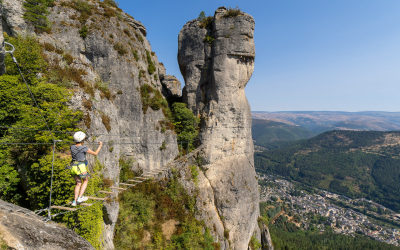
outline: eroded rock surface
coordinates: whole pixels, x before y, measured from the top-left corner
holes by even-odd
[[[79,31],[82,25],[78,19],[80,12],[67,6],[61,6],[61,1],[55,0],[55,6],[49,8],[50,13],[47,17],[52,24],[52,34],[42,33],[36,35],[41,43],[48,43],[61,50],[66,54],[70,54],[74,59],[69,67],[85,70],[87,74],[82,76],[86,84],[93,86],[106,86],[110,94],[102,92],[98,87],[92,95],[76,82],[72,82],[75,92],[69,104],[72,109],[84,111],[84,118],[81,127],[86,129],[90,135],[87,142],[89,147],[95,150],[98,144],[91,142],[95,139],[104,142],[103,148],[97,157],[104,166],[103,172],[104,178],[109,178],[118,186],[120,169],[118,160],[122,157],[129,157],[134,158],[133,168],[147,170],[158,168],[175,157],[178,153],[175,133],[169,130],[162,134],[159,122],[165,119],[162,109],[156,110],[148,108],[145,114],[142,108],[140,87],[147,84],[162,92],[162,85],[159,77],[153,75],[166,70],[159,62],[156,55],[152,53],[150,44],[146,37],[146,29],[141,23],[123,13],[119,13],[122,19],[117,16],[107,17],[97,2],[90,2],[94,7],[91,18],[86,21],[85,25],[91,27],[86,38],[81,37]],[[4,0],[3,28],[11,35],[23,34],[30,31],[29,25],[22,17],[23,13],[22,0]],[[119,205],[117,201],[104,205],[104,249],[114,249],[113,242],[114,227],[118,216]],[[52,51],[44,51],[47,57],[54,62],[63,62],[63,56]],[[152,75],[148,73],[147,49],[151,55],[151,59],[157,69]],[[94,162],[94,157],[88,157],[90,167]],[[164,141],[167,149],[161,151],[160,147]]]
[[[42,217],[37,216],[34,214],[26,215],[16,211],[23,208],[13,205],[12,205],[14,209],[7,211],[9,207],[4,208],[0,210],[0,237],[10,249],[22,250],[26,249],[33,250],[68,250],[73,249],[90,250],[94,250],[94,248],[91,244],[71,230],[67,228],[58,226],[56,223],[47,223],[42,221]],[[0,205],[11,205],[1,200],[0,200]]]
[[[253,36],[255,23],[253,17],[244,13],[234,17],[225,17],[226,8],[222,7],[216,10],[212,24],[202,29],[198,20],[193,20],[187,23],[179,33],[178,60],[181,72],[185,80],[185,86],[183,92],[183,99],[194,113],[202,118],[201,130],[200,134],[203,147],[202,155],[205,181],[209,183],[213,193],[212,208],[218,213],[219,219],[213,221],[218,227],[224,229],[224,234],[217,233],[220,240],[226,238],[223,249],[247,249],[250,238],[254,234],[260,237],[257,221],[259,214],[259,195],[257,183],[255,176],[253,143],[251,133],[251,110],[244,89],[252,74],[254,69],[255,48]]]
[[[180,97],[182,96],[181,91],[181,84],[180,82],[175,76],[167,75],[161,81],[163,85],[163,95],[167,97],[173,96],[174,97]]]

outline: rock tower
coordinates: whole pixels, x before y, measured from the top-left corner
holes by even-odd
[[[253,17],[245,13],[239,12],[234,15],[229,15],[226,7],[220,7],[216,11],[212,21],[192,20],[185,24],[179,34],[178,60],[181,72],[185,81],[185,86],[183,90],[183,99],[191,110],[201,118],[201,127],[200,138],[204,148],[203,155],[203,169],[206,178],[212,188],[214,196],[214,208],[218,213],[219,219],[216,223],[218,228],[222,227],[224,231],[222,238],[226,238],[224,249],[230,247],[234,249],[247,249],[250,238],[254,234],[259,238],[257,219],[259,215],[259,195],[254,164],[254,151],[251,130],[251,110],[244,90],[254,70],[255,46],[253,37],[255,24]]]

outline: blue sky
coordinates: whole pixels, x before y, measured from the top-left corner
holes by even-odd
[[[217,0],[187,1],[142,1],[122,0],[118,2],[122,9],[144,24],[148,33],[147,37],[159,59],[166,66],[167,74],[174,75],[184,84],[176,59],[178,34],[180,30],[187,21],[197,18],[201,11],[205,11],[207,15],[212,15],[219,6],[238,6],[243,11],[253,16],[256,22],[255,31],[256,54],[255,71],[246,88],[246,94],[253,111],[396,111],[400,111],[400,0],[274,0],[252,1],[221,1]]]

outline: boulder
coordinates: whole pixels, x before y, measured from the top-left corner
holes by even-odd
[[[173,96],[177,97],[181,97],[181,85],[180,81],[174,76],[169,75],[165,76],[161,82],[162,82],[163,86],[163,95],[168,98],[168,97]]]
[[[41,250],[68,250],[72,249],[93,250],[95,249],[90,243],[77,234],[72,230],[67,228],[58,226],[56,223],[52,222],[47,223],[42,220],[43,218],[32,213],[25,215],[26,210],[18,206],[0,200],[0,205],[3,209],[0,210],[0,238],[9,248],[6,249],[15,249],[20,250],[24,249]],[[22,212],[17,210],[22,210]]]

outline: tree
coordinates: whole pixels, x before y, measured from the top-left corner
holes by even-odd
[[[201,21],[205,19],[206,17],[205,12],[203,11],[201,11],[199,15],[198,20]]]
[[[172,106],[172,110],[173,122],[175,126],[175,130],[178,136],[178,141],[190,141],[190,146],[192,149],[194,139],[196,138],[199,132],[198,129],[199,129],[198,125],[201,120],[193,114],[191,110],[187,108],[185,103],[176,102]]]

